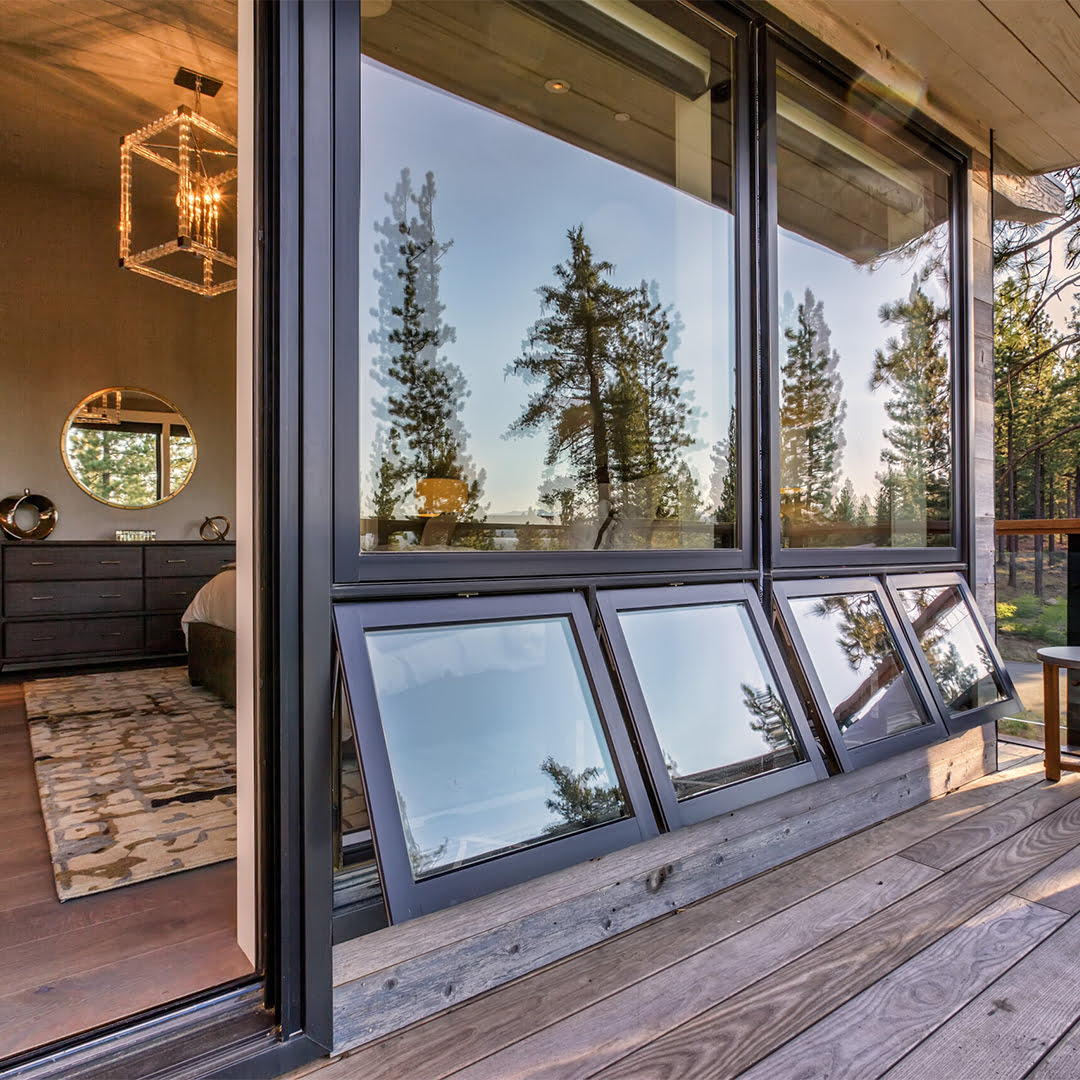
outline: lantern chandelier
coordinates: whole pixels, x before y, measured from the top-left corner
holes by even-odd
[[[214,96],[223,85],[220,81],[181,67],[173,83],[195,91],[194,109],[185,105],[126,136],[121,140],[120,161],[121,202],[119,266],[203,296],[214,296],[235,290],[237,259],[219,246],[221,218],[235,204],[237,139],[200,114],[201,95]],[[133,253],[132,234],[134,221],[132,167],[133,154],[175,175],[176,238]],[[181,271],[184,260],[194,259],[194,274],[186,277]],[[215,272],[227,267],[228,280],[215,280]],[[150,213],[140,205],[140,216]]]

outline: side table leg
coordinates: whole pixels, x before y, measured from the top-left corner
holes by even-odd
[[[1061,775],[1060,720],[1058,677],[1058,669],[1054,664],[1043,662],[1044,728],[1045,762],[1045,775],[1047,780],[1058,781]]]

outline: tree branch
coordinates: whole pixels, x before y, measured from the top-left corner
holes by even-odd
[[[1018,464],[1034,453],[1044,448],[1063,436],[1076,430],[1080,429],[1080,422],[1076,422],[1033,445],[1012,460],[998,477],[999,481],[1003,481],[1008,475],[1010,471],[1014,472]]]

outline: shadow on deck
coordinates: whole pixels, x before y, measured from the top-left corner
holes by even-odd
[[[1041,755],[1021,746],[1000,745],[1001,771],[620,936],[311,1070],[322,1080],[352,1077],[422,1080],[438,1077],[754,1077],[905,1078],[1080,1077],[1080,977],[1074,963],[1080,944],[1080,774],[1050,785],[1042,779]]]

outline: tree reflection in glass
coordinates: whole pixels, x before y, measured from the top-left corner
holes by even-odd
[[[411,866],[416,879],[627,815],[628,809],[569,621],[561,616],[437,627],[368,631],[365,638]]]
[[[683,799],[806,760],[787,709],[777,689],[749,613],[742,602],[619,611],[619,621],[677,797]]]
[[[383,15],[363,21],[361,33],[360,338],[360,546],[363,551],[477,550],[494,551],[629,550],[736,547],[736,477],[732,37],[683,6],[618,3],[585,14],[606,24],[618,38],[645,42],[641,58],[575,29],[575,4],[545,6],[478,0],[441,4],[397,0]]]
[[[956,714],[1003,700],[1007,697],[993,661],[960,588],[954,585],[898,589],[904,610],[912,624],[934,679],[950,712]]]
[[[844,104],[780,66],[777,85],[778,343],[781,390],[779,503],[784,546],[848,547],[950,545],[952,508],[950,240],[950,173],[923,154],[885,117],[862,110],[855,98]]]
[[[817,597],[789,599],[801,635],[845,744],[849,749],[891,736],[930,722],[920,704],[890,632],[876,594],[869,592]]]

